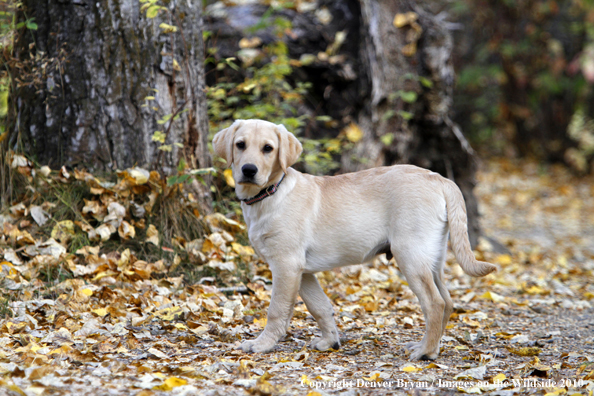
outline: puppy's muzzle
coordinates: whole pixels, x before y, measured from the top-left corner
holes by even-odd
[[[258,169],[255,165],[251,164],[246,164],[242,166],[241,170],[244,177],[244,182],[253,182],[254,176],[258,173]]]

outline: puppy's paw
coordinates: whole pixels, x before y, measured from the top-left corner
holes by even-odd
[[[331,349],[338,350],[340,347],[340,341],[337,339],[325,339],[321,337],[318,337],[313,340],[309,345],[310,348],[316,350],[321,351],[325,351]]]
[[[248,353],[262,353],[267,352],[273,349],[277,342],[273,342],[262,340],[258,338],[255,340],[251,340],[243,342],[239,347],[243,352]]]
[[[410,342],[405,347],[410,353],[410,360],[434,360],[438,357],[439,349],[438,347],[436,351],[427,351],[425,346],[423,342]]]

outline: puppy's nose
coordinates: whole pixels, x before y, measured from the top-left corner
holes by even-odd
[[[258,171],[258,169],[255,165],[251,164],[246,164],[242,166],[242,172],[244,176],[248,178],[252,178]]]

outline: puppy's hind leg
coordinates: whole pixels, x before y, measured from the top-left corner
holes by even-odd
[[[443,259],[442,259],[440,264],[438,264],[438,267],[433,270],[433,278],[441,296],[445,303],[444,314],[442,322],[442,335],[445,333],[446,327],[450,317],[453,311],[453,302],[451,298],[450,294],[444,282],[443,277],[443,268],[445,261],[445,254]]]
[[[339,349],[340,343],[338,330],[333,316],[334,310],[330,300],[324,292],[314,274],[303,274],[299,293],[306,305],[309,311],[316,320],[322,332],[322,336],[314,339],[310,344],[311,348],[322,351],[329,349]]]
[[[442,296],[438,287],[434,279],[432,264],[432,260],[426,255],[419,251],[410,252],[405,249],[394,253],[399,267],[405,276],[411,289],[415,294],[419,301],[424,315],[426,332],[422,340],[416,343],[411,343],[406,346],[411,352],[411,359],[432,360],[436,359],[439,353],[439,343],[442,335],[444,319],[446,311],[446,302]]]

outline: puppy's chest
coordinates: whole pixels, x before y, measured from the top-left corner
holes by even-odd
[[[248,235],[251,243],[255,250],[262,258],[266,258],[267,248],[266,240],[269,239],[266,237],[273,232],[275,225],[271,215],[259,213],[261,211],[249,210],[244,212],[244,217],[248,230]]]

